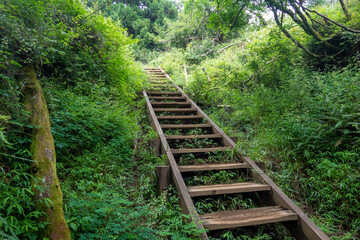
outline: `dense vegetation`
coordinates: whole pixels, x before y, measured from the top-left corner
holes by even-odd
[[[358,237],[360,216],[359,193],[360,112],[359,55],[359,35],[336,28],[332,28],[332,37],[338,36],[344,55],[318,59],[292,43],[275,22],[269,21],[264,24],[264,19],[230,33],[222,29],[229,29],[218,19],[218,26],[225,40],[219,42],[211,28],[216,24],[211,14],[218,14],[209,10],[205,37],[191,30],[187,30],[189,42],[185,45],[178,45],[178,38],[172,43],[174,47],[151,62],[151,65],[161,65],[179,83],[183,85],[185,90],[229,133],[237,133],[240,139],[238,145],[243,152],[253,158],[267,163],[268,171],[274,179],[321,226],[323,230],[335,239],[350,239]],[[339,3],[325,5],[315,2],[312,9],[352,28],[359,29],[360,24],[358,16],[359,4],[355,1],[348,1],[348,10],[351,20],[347,20]],[[304,47],[319,54],[324,48],[314,47],[320,43],[301,28],[291,23],[289,17],[283,20],[287,31],[303,41]],[[174,26],[195,27],[185,21],[187,15],[194,16],[194,11],[186,13],[186,4],[184,16],[178,19]],[[211,2],[190,1],[185,4],[197,3],[199,8],[208,9]],[[198,20],[206,16],[199,11]],[[178,30],[174,29],[168,35],[174,35]],[[316,28],[324,33],[326,29]],[[248,21],[245,15],[243,21]]]
[[[143,100],[136,97],[146,80],[140,61],[150,66],[161,65],[210,116],[229,133],[238,135],[240,150],[255,160],[266,162],[267,171],[285,192],[333,239],[355,239],[360,237],[360,174],[360,85],[359,81],[360,19],[360,5],[357,0],[339,1],[281,1],[229,0],[219,1],[187,0],[174,2],[169,0],[153,1],[89,1],[85,4],[76,0],[45,1],[31,0],[0,0],[0,236],[9,239],[41,239],[41,230],[48,224],[40,221],[44,213],[36,207],[35,191],[42,191],[40,179],[35,179],[31,170],[30,131],[38,127],[28,123],[29,114],[23,104],[24,87],[23,68],[33,64],[44,91],[48,105],[56,149],[58,173],[64,197],[64,211],[73,239],[187,239],[198,236],[194,225],[185,223],[180,213],[174,189],[160,196],[156,195],[154,166],[165,163],[163,159],[156,157],[146,144],[147,139],[157,136],[147,123]],[[250,239],[244,236],[234,236],[229,232],[222,235],[224,239]],[[254,235],[254,239],[272,239],[260,231]],[[208,206],[213,203],[198,203]]]

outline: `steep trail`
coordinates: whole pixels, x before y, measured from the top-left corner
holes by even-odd
[[[161,143],[161,153],[167,156],[171,171],[171,175],[179,195],[181,208],[184,213],[191,215],[193,220],[197,225],[199,229],[218,230],[223,229],[229,229],[282,222],[296,239],[323,240],[329,239],[306,215],[300,208],[295,205],[269,177],[265,174],[253,160],[237,152],[235,142],[228,136],[181,90],[161,68],[144,68],[149,76],[150,88],[142,91],[146,101],[148,114],[151,125],[158,132]],[[222,211],[199,214],[195,207],[194,202],[203,197],[215,199],[225,194],[232,197],[236,194],[241,194],[244,198],[248,198],[257,203],[256,207],[226,211]],[[223,184],[225,183],[202,184],[194,180],[208,174],[208,177],[220,171],[224,171],[239,175],[234,182]],[[203,233],[201,239],[208,239],[208,233]]]

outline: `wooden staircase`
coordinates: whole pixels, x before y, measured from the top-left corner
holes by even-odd
[[[181,164],[181,156],[188,154],[196,154],[205,158],[208,154],[231,151],[235,150],[235,143],[178,87],[162,69],[158,68],[145,68],[151,84],[149,89],[142,91],[146,101],[149,119],[152,126],[158,133],[161,141],[161,152],[167,156],[173,181],[177,189],[180,199],[180,205],[184,213],[191,215],[193,220],[197,225],[199,229],[217,230],[222,229],[228,229],[274,223],[283,222],[296,239],[307,239],[311,240],[324,239],[329,239],[306,215],[300,208],[296,206],[268,176],[247,156],[242,156],[234,162],[223,162],[187,165]],[[243,194],[264,192],[268,205],[255,208],[230,211],[223,211],[199,215],[195,208],[193,199],[201,197],[214,197],[224,195]],[[199,172],[218,171],[224,171],[243,170],[248,171],[252,180],[245,182],[239,182],[227,184],[220,184],[193,186],[186,186],[183,174],[191,175]],[[200,140],[207,139],[221,143],[213,147],[191,148],[175,148],[172,142]],[[197,129],[207,131],[203,134],[185,134],[165,135],[163,131],[168,130],[183,131],[191,129]],[[200,238],[208,240],[208,233],[203,233]],[[168,123],[173,121],[177,123]]]

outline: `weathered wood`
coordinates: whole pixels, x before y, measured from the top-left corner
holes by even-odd
[[[191,139],[204,139],[206,138],[211,139],[218,138],[222,138],[222,135],[220,134],[206,134],[202,135],[165,135],[166,139],[171,140]]]
[[[268,191],[270,190],[270,186],[265,184],[251,183],[234,183],[232,184],[218,184],[214,185],[196,186],[188,187],[188,191],[189,191],[191,197],[200,196],[204,196],[219,195],[223,194],[244,193],[251,192]]]
[[[213,126],[209,124],[163,124],[160,126],[164,129],[181,129],[198,128],[210,128]]]
[[[159,195],[163,193],[168,187],[170,183],[170,176],[171,172],[170,170],[170,166],[156,166],[156,175],[158,180],[157,185],[157,192]]]
[[[149,99],[158,100],[184,100],[187,98],[183,97],[149,97]]]
[[[275,206],[273,207],[267,207],[257,208],[242,210],[229,211],[212,213],[206,214],[200,216],[201,220],[203,220],[203,224],[207,229],[214,230],[232,228],[250,226],[272,223],[278,222],[291,221],[296,221],[298,218],[297,214],[290,210],[288,210]]]
[[[194,108],[184,108],[178,109],[180,108],[175,109],[167,108],[154,108],[154,111],[157,112],[176,112],[180,113],[191,112],[195,112],[198,111]]]
[[[188,165],[178,166],[180,172],[188,172],[203,171],[222,170],[240,169],[244,168],[248,168],[250,166],[246,163],[223,163],[219,164],[210,164],[192,165]]]
[[[178,154],[195,153],[202,153],[211,152],[224,151],[231,150],[231,148],[227,147],[216,147],[212,148],[202,148],[184,149],[172,149],[172,153],[174,154]]]
[[[181,96],[182,94],[183,93],[176,91],[178,92],[167,92],[151,91],[146,91],[147,94],[154,95],[176,95]]]
[[[152,102],[152,106],[155,107],[186,107],[186,106],[190,107],[191,105],[190,103],[186,102]]]
[[[204,118],[200,115],[187,115],[181,116],[181,115],[179,116],[157,116],[158,120],[188,120],[201,119]]]
[[[149,139],[148,142],[150,146],[150,147],[154,152],[156,156],[160,156],[161,152],[161,143],[160,139]]]
[[[152,79],[155,78],[166,78],[166,76],[164,75],[153,75],[149,77]]]

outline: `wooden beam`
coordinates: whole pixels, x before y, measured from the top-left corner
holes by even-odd
[[[156,166],[156,175],[158,180],[157,185],[157,192],[159,195],[163,193],[168,187],[170,183],[170,177],[171,173],[170,168],[169,166]]]

